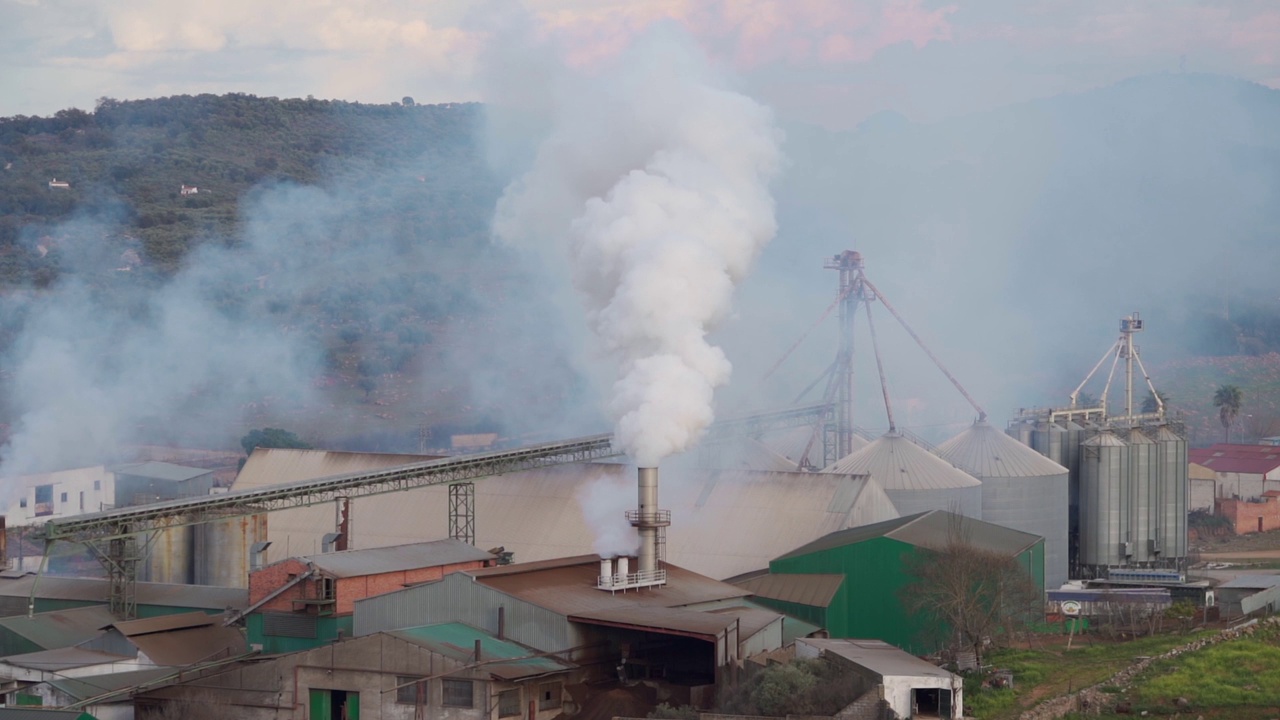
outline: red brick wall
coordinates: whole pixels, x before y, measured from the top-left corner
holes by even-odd
[[[1242,500],[1217,499],[1217,514],[1229,520],[1237,534],[1246,534],[1259,532],[1259,519],[1261,519],[1261,528],[1263,532],[1280,529],[1280,501],[1275,497],[1266,497],[1263,502],[1254,503]]]
[[[249,601],[252,606],[290,581],[290,573],[295,577],[307,572],[307,564],[297,559],[286,559],[250,573],[249,582]],[[314,597],[314,577],[296,585],[264,605],[258,610],[272,612],[289,612],[295,610],[292,600],[307,597]]]
[[[357,600],[403,589],[407,585],[437,580],[447,574],[461,570],[485,568],[485,561],[473,561],[448,565],[339,579],[337,586],[337,601],[336,614],[341,615],[351,614],[354,610],[354,604]]]

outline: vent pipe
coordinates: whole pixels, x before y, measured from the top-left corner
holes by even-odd
[[[657,570],[658,553],[657,542],[657,526],[655,522],[658,508],[658,468],[643,468],[638,468],[638,510],[637,525],[640,541],[637,571],[644,576]]]
[[[608,558],[601,558],[600,562],[599,579],[599,587],[606,588],[613,586],[613,579],[612,560]]]

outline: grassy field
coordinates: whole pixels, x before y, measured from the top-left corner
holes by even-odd
[[[1164,634],[1126,642],[1107,642],[1076,637],[1070,650],[1066,649],[1066,639],[1055,636],[1038,641],[1033,648],[1022,647],[999,650],[988,657],[994,666],[1011,670],[1014,676],[1014,689],[987,689],[965,683],[965,714],[984,720],[1007,720],[1045,700],[1103,682],[1139,657],[1157,655],[1189,642],[1212,631],[1196,631],[1189,633]]]

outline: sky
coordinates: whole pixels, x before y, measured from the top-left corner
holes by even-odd
[[[1107,85],[1129,76],[1179,70],[1230,75],[1280,88],[1280,3],[1270,0],[604,0],[524,0],[538,30],[573,65],[586,69],[621,52],[655,23],[677,23],[687,28],[712,58],[738,78],[746,92],[774,108],[784,118],[838,129],[852,127],[876,111],[891,110],[923,123],[1025,100]],[[0,0],[0,115],[47,115],[68,107],[91,109],[98,98],[132,99],[181,94],[244,92],[262,96],[322,98],[384,103],[410,96],[420,103],[478,100],[482,94],[479,63],[489,38],[485,17],[515,2],[469,2],[462,0],[229,0],[188,4],[151,0]]]

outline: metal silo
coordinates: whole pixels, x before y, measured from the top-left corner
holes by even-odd
[[[195,526],[195,544],[197,551],[194,572],[194,583],[200,585],[211,585],[225,587],[248,587],[248,576],[250,569],[250,551],[254,544],[267,540],[267,514],[261,514],[216,521]]]
[[[1188,468],[1186,439],[1173,431],[1168,425],[1162,425],[1156,431],[1155,438],[1159,445],[1160,517],[1156,538],[1159,546],[1162,563],[1167,566],[1181,566],[1187,557]]]
[[[193,554],[192,549],[192,526],[169,528],[159,531],[148,546],[143,538],[138,541],[138,547],[147,546],[146,562],[141,564],[138,579],[147,582],[182,584],[189,584],[191,580]]]
[[[1147,564],[1157,559],[1152,542],[1155,528],[1159,523],[1160,502],[1157,496],[1159,489],[1159,446],[1138,429],[1131,429],[1124,435],[1129,448],[1128,469],[1129,535],[1126,539],[1132,543],[1132,554],[1129,559],[1131,563]]]
[[[1079,563],[1087,573],[1098,574],[1102,568],[1127,564],[1132,548],[1129,538],[1127,473],[1129,469],[1129,446],[1110,431],[1102,431],[1084,441],[1080,450]]]
[[[902,516],[938,509],[955,512],[977,519],[982,519],[982,497],[980,481],[896,432],[890,432],[822,471],[846,474],[868,474],[880,484]]]
[[[1045,537],[1045,588],[1056,589],[1068,580],[1068,472],[1066,468],[981,420],[963,432],[940,445],[936,451],[941,458],[981,480],[982,520]]]

